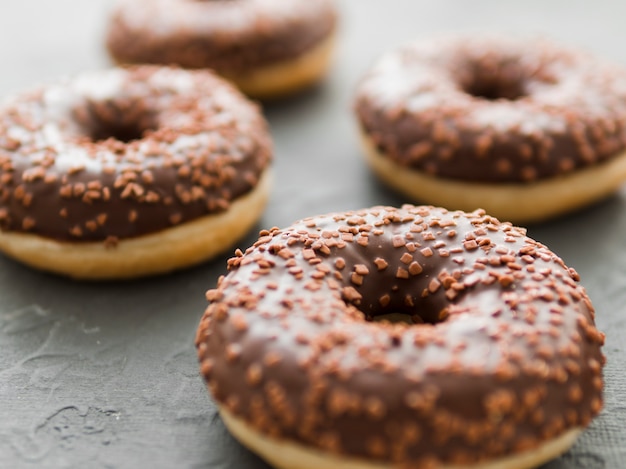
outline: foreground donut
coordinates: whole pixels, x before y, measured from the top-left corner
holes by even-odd
[[[0,110],[0,251],[31,266],[79,278],[99,279],[132,277],[169,271],[205,260],[228,248],[248,231],[259,217],[267,199],[270,182],[267,168],[271,157],[271,144],[264,121],[258,109],[228,84],[208,71],[189,72],[176,69],[145,66],[129,69],[116,69],[84,74],[69,80],[18,96]]]
[[[261,98],[269,98],[289,94],[307,87],[320,80],[328,68],[334,43],[337,18],[334,0],[240,0],[218,1],[152,0],[119,0],[113,11],[107,35],[107,45],[112,58],[121,63],[134,63],[175,64],[188,68],[212,68],[235,83],[244,93]]]
[[[565,451],[602,407],[603,334],[595,329],[593,308],[575,273],[547,248],[525,236],[524,231],[485,215],[482,211],[467,213],[428,207],[405,206],[400,209],[382,207],[305,219],[287,228],[264,231],[254,246],[229,261],[229,272],[207,296],[210,304],[199,326],[196,340],[202,371],[226,425],[237,438],[277,467],[357,469],[410,468],[531,468]],[[405,322],[375,322],[389,314]]]
[[[414,199],[455,209],[473,210],[480,207],[495,216],[517,222],[538,221],[578,208],[613,193],[626,178],[626,71],[584,54],[563,48],[543,40],[516,40],[500,37],[456,37],[410,44],[383,57],[363,79],[356,94],[355,109],[369,163],[382,180]]]

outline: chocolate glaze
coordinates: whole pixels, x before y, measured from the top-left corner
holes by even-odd
[[[382,207],[305,219],[287,228],[264,231],[255,245],[229,261],[229,272],[207,296],[210,304],[201,322],[196,341],[203,374],[216,401],[256,429],[274,438],[295,441],[335,453],[393,462],[402,467],[436,467],[440,464],[469,464],[533,448],[571,428],[587,425],[602,407],[603,334],[594,327],[594,310],[574,270],[541,244],[525,236],[524,230],[499,222],[479,211],[470,214],[429,207],[405,206],[399,209]],[[371,322],[372,317],[394,312],[410,314],[418,324]]]
[[[0,227],[6,231],[28,232],[63,241],[106,241],[141,236],[227,209],[230,202],[253,188],[271,160],[271,143],[266,124],[258,109],[231,86],[208,71],[191,72],[165,67],[144,66],[89,73],[16,97],[0,110]]]
[[[174,64],[189,68],[212,68],[221,73],[241,73],[255,68],[293,59],[313,48],[334,32],[337,20],[334,0],[241,0],[219,1],[177,0],[124,0],[118,2],[112,14],[108,30],[107,45],[112,56],[120,63],[139,63]]]
[[[399,164],[438,177],[479,182],[528,182],[553,177],[603,162],[623,152],[626,147],[626,70],[582,53],[561,47],[544,40],[516,40],[504,37],[467,37],[461,36],[410,44],[384,56],[368,73],[359,85],[355,100],[355,110],[362,129],[382,153]]]

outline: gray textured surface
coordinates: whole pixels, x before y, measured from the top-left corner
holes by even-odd
[[[33,271],[0,257],[0,468],[71,467],[117,468],[148,467],[266,469],[265,465],[241,447],[226,433],[198,374],[192,339],[205,303],[203,294],[224,271],[226,255],[208,265],[153,280],[119,284],[81,284]],[[626,1],[532,0],[521,2],[446,0],[345,0],[342,4],[344,21],[338,61],[325,85],[297,99],[270,106],[266,109],[275,136],[277,177],[273,197],[260,226],[285,225],[302,216],[379,204],[400,204],[403,200],[379,185],[362,165],[350,113],[350,97],[355,81],[380,52],[403,41],[445,30],[489,30],[544,34],[583,47],[626,64],[624,24]],[[609,200],[574,215],[530,228],[530,235],[549,245],[579,272],[597,308],[599,327],[607,332],[606,409],[569,453],[545,467],[552,469],[579,468],[618,468],[626,466],[626,380],[624,376],[626,320],[626,191]],[[101,43],[107,0],[1,0],[0,5],[0,96],[75,71],[108,65]],[[256,236],[250,235],[241,245],[249,245]]]

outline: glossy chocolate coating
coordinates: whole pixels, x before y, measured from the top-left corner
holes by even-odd
[[[409,44],[382,57],[360,82],[355,99],[355,110],[360,127],[382,153],[400,165],[438,177],[472,182],[525,183],[566,174],[575,170],[599,164],[621,154],[626,147],[626,70],[581,52],[568,49],[544,40],[525,40],[502,37],[459,36]]]
[[[221,73],[244,73],[252,69],[294,59],[311,49],[330,36],[336,28],[337,16],[333,0],[240,0],[218,1],[178,0],[124,0],[118,2],[112,13],[107,36],[107,46],[112,56],[120,63],[140,63],[175,64],[188,68],[212,68]]]
[[[266,124],[258,108],[227,83],[208,71],[192,72],[164,67],[142,66],[88,73],[15,97],[0,110],[0,226],[2,230],[27,232],[62,241],[114,241],[155,232],[210,214],[226,210],[230,202],[253,188],[271,160],[271,143]]]
[[[602,408],[603,333],[596,331],[592,306],[573,269],[568,269],[560,258],[519,229],[478,212],[469,214],[428,207],[405,206],[399,209],[382,207],[305,219],[289,227],[262,232],[258,243],[229,261],[229,272],[207,296],[210,304],[200,324],[196,340],[202,372],[215,399],[248,424],[274,438],[291,440],[335,453],[397,463],[403,467],[435,467],[440,463],[474,463],[530,449],[570,429],[586,425]],[[398,312],[412,316],[414,324],[370,321],[378,315]]]

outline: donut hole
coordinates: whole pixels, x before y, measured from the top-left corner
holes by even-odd
[[[514,101],[522,98],[528,95],[527,91],[525,87],[526,80],[523,72],[518,65],[510,64],[478,63],[469,68],[470,72],[461,82],[461,87],[464,92],[476,98],[490,101],[503,100]]]
[[[155,129],[138,123],[125,123],[127,124],[111,123],[107,122],[93,128],[90,137],[94,142],[98,142],[113,139],[124,143],[128,143],[132,141],[139,140],[144,136],[146,131]]]
[[[113,139],[123,143],[127,143],[144,138],[147,132],[158,129],[155,116],[145,105],[139,102],[119,102],[111,101],[109,102],[90,102],[86,109],[87,113],[83,112],[83,118],[78,120],[82,125],[85,136],[95,143]]]
[[[414,326],[425,325],[434,325],[445,321],[448,315],[446,306],[436,304],[422,304],[418,303],[412,307],[407,307],[398,302],[379,309],[373,308],[365,308],[360,310],[364,315],[365,320],[369,322],[393,324],[405,324]]]
[[[418,327],[428,325],[432,326],[442,322],[448,317],[445,308],[440,314],[434,315],[431,314],[430,308],[426,308],[425,313],[415,312],[403,312],[397,311],[391,312],[383,311],[377,314],[369,315],[364,314],[365,320],[369,322],[379,324],[382,326],[393,326],[404,325],[410,327]],[[393,347],[398,347],[402,345],[402,337],[395,334],[390,334],[389,338],[390,342]]]
[[[400,323],[412,325],[424,324],[425,322],[423,318],[417,314],[413,314],[397,312],[393,312],[391,313],[386,313],[374,316],[366,319],[372,322],[387,323],[396,324]]]
[[[514,82],[508,83],[501,81],[489,80],[491,81],[477,81],[466,87],[464,91],[474,97],[490,101],[503,100],[507,100],[514,101],[526,96],[526,95],[520,84]]]

